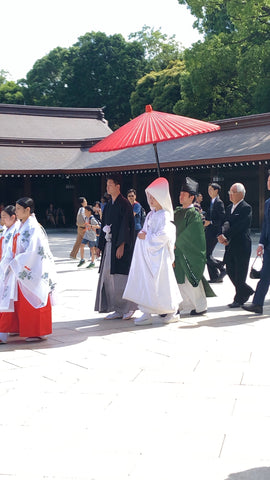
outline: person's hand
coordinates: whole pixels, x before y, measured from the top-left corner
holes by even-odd
[[[211,223],[211,221],[207,220],[204,221],[204,226],[206,227],[210,225]]]
[[[226,245],[230,244],[229,243],[226,237],[222,234],[217,237],[219,243],[220,243],[226,246]]]
[[[116,257],[117,259],[121,259],[123,257],[124,251],[124,243],[123,243],[117,248],[116,253]]]
[[[142,231],[141,230],[138,234],[138,238],[144,240],[146,236],[146,232]]]
[[[259,245],[257,248],[257,256],[262,256],[263,255],[263,251],[264,249],[262,245]]]

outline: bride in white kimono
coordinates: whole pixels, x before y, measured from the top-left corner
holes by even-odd
[[[174,217],[172,204],[169,192],[169,185],[167,180],[161,177],[152,182],[146,189],[147,200],[151,209],[146,218],[143,228],[139,233],[136,242],[129,274],[127,284],[123,296],[123,298],[133,301],[143,313],[141,317],[135,320],[135,325],[147,325],[153,323],[152,314],[157,314],[161,316],[164,323],[168,323],[175,322],[179,320],[178,310],[179,304],[182,300],[176,280],[173,268],[174,256],[174,249],[176,234],[175,226],[172,222]]]
[[[51,296],[55,288],[55,271],[53,259],[45,232],[37,221],[33,212],[35,204],[31,198],[25,197],[16,201],[16,214],[20,222],[17,232],[13,234],[11,241],[8,245],[7,251],[0,265],[0,313],[0,332],[15,332],[29,341],[40,339],[52,332]]]

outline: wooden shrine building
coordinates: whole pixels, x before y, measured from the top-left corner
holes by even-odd
[[[46,208],[51,203],[64,209],[68,224],[74,224],[78,196],[85,196],[89,203],[99,200],[105,189],[107,172],[118,172],[122,174],[122,192],[125,196],[127,188],[136,187],[138,200],[146,206],[144,189],[157,175],[153,145],[105,153],[89,153],[89,148],[95,143],[111,133],[102,109],[94,108],[86,109],[8,105],[0,104],[0,202],[6,204],[15,202],[17,198],[27,195],[34,198],[39,218],[42,222]],[[228,190],[233,182],[242,182],[246,188],[246,200],[253,206],[253,228],[258,229],[261,225],[264,201],[267,197],[266,182],[268,169],[270,169],[270,112],[251,116],[220,120],[213,123],[220,124],[220,131],[187,137],[158,144],[161,174],[169,180],[174,206],[178,204],[179,191],[185,176],[189,176],[198,181],[204,198],[204,206],[208,207],[209,201],[207,190],[209,182],[217,181],[222,187],[221,198],[228,204]]]

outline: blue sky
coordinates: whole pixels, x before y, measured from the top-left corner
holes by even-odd
[[[36,0],[14,0],[11,2],[5,1],[1,7],[0,52],[0,70],[5,70],[9,72],[9,79],[15,81],[25,76],[37,59],[41,58],[54,48],[58,46],[63,47],[69,47],[75,43],[78,37],[90,31],[101,31],[109,35],[116,33],[120,33],[127,39],[129,33],[139,31],[145,25],[158,29],[170,36],[174,34],[183,47],[188,47],[193,43],[200,39],[198,32],[191,27],[195,19],[190,14],[186,7],[178,4],[177,0],[132,0],[78,0],[71,2],[64,0],[46,0],[46,2],[40,2]]]

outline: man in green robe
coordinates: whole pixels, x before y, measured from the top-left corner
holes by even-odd
[[[198,183],[187,177],[185,183],[182,187],[180,192],[179,201],[182,207],[177,207],[174,216],[174,222],[176,226],[175,272],[176,277],[183,300],[180,306],[180,312],[185,313],[189,313],[192,315],[201,315],[207,312],[207,305],[206,296],[213,296],[215,295],[208,283],[203,276],[206,263],[206,247],[205,234],[201,216],[195,208],[193,204],[196,199],[196,195],[198,187]]]

